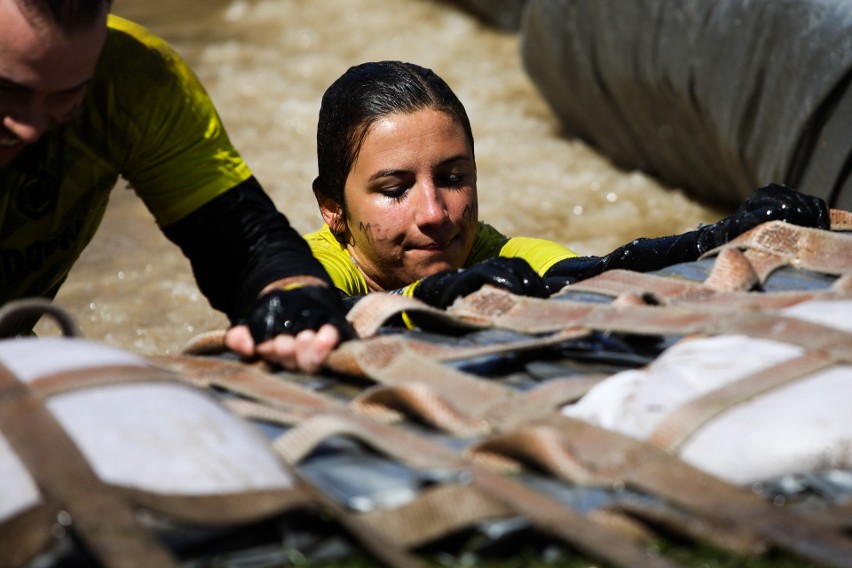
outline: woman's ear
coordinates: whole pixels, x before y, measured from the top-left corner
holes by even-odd
[[[339,237],[344,236],[346,228],[342,207],[332,199],[315,190],[314,193],[316,199],[324,222],[329,226],[332,232]]]

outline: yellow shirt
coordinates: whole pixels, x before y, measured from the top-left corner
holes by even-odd
[[[217,196],[251,177],[251,172],[231,144],[210,99],[196,77],[168,45],[138,25],[110,15],[105,45],[78,115],[69,122],[50,131],[6,168],[0,169],[0,303],[27,296],[53,296],[101,222],[111,191],[120,175],[129,182],[162,227],[178,220]]]
[[[472,249],[465,263],[466,267],[495,256],[512,257],[520,257],[527,261],[538,274],[542,275],[557,262],[566,258],[577,256],[573,251],[555,242],[542,239],[523,237],[507,237],[489,225],[480,221]],[[318,231],[304,236],[310,247],[312,252],[330,275],[335,286],[345,294],[351,296],[369,294],[365,278],[357,267],[344,246],[336,240],[329,227],[325,225]]]

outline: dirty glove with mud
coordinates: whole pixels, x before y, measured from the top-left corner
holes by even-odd
[[[451,305],[456,298],[468,295],[487,284],[504,289],[514,294],[538,297],[546,297],[547,293],[543,280],[527,262],[521,258],[493,257],[463,269],[449,269],[421,279],[416,285],[413,291],[413,296],[434,307],[443,309]]]
[[[717,222],[683,234],[654,238],[637,239],[601,257],[592,256],[568,258],[557,263],[545,273],[544,278],[549,294],[553,294],[568,284],[594,276],[611,269],[625,269],[640,272],[654,271],[679,263],[695,261],[709,251],[724,244],[750,229],[769,221],[778,220],[797,225],[825,229],[830,228],[830,214],[826,202],[820,198],[798,192],[784,185],[771,184],[755,190],[733,214]]]
[[[339,293],[336,289],[319,286],[303,286],[287,290],[275,290],[261,296],[250,309],[248,315],[238,323],[247,325],[256,344],[259,344],[280,334],[295,335],[304,330],[318,330],[322,325],[329,323],[339,330],[341,342],[356,337],[354,330],[345,317],[345,310]]]

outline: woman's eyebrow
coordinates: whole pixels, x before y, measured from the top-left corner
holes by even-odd
[[[386,169],[380,170],[372,174],[367,180],[370,181],[387,177],[397,176],[409,174],[410,170],[399,168],[390,168]],[[470,156],[463,154],[457,154],[459,155],[452,156],[443,160],[437,164],[438,167],[442,167],[459,161],[471,162]]]

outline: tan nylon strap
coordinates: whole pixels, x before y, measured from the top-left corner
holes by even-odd
[[[19,514],[12,518],[0,523],[0,542],[4,544],[0,556],[0,568],[17,568],[27,565],[28,561],[47,548],[54,538],[52,528],[56,522],[57,513],[62,508],[55,504],[47,505],[43,502]]]
[[[319,394],[301,388],[286,381],[279,380],[261,369],[236,362],[217,359],[189,356],[152,356],[148,359],[155,365],[175,373],[184,381],[203,388],[218,387],[224,388],[234,393],[263,401],[273,406],[284,410],[294,416],[300,416],[304,419],[323,411],[337,409],[343,405]]]
[[[291,429],[276,440],[274,446],[288,463],[296,464],[319,443],[334,435],[343,435],[353,437],[404,463],[419,469],[458,469],[472,466],[451,450],[398,428],[393,428],[353,414],[344,407],[330,401],[325,411]],[[553,502],[551,497],[540,494],[512,481],[494,481],[487,472],[480,472],[476,478],[486,486],[499,486],[486,492],[496,497],[514,510],[523,514],[542,530],[596,556],[611,560],[615,565],[624,567],[641,565],[661,568],[673,565],[661,559],[647,557],[644,549],[619,539],[608,530],[596,526],[586,518]],[[288,402],[287,388],[280,390],[257,388],[256,393],[264,400],[285,409]],[[254,375],[252,382],[257,387],[262,387],[260,375]],[[270,376],[265,379],[274,383],[283,384]],[[244,393],[253,389],[240,385]],[[228,381],[224,380],[219,383],[224,387]]]
[[[462,459],[452,451],[401,429],[393,428],[352,415],[336,415],[326,414],[315,417],[290,430],[276,440],[275,445],[286,460],[296,462],[329,436],[342,435],[353,437],[410,466],[422,469],[431,468],[467,471],[473,475],[471,486],[500,501],[516,513],[521,514],[542,531],[561,539],[584,552],[626,568],[635,566],[672,567],[672,563],[657,557],[648,557],[645,549],[620,538],[609,529],[600,526],[579,514],[555,502],[551,497],[532,490],[515,481],[485,471]]]
[[[706,518],[687,514],[679,508],[639,499],[626,499],[618,502],[615,509],[634,518],[638,518],[650,523],[655,527],[662,527],[674,534],[685,535],[695,541],[712,543],[724,550],[729,550],[744,555],[760,555],[768,550],[768,542],[754,533],[742,531],[725,523],[713,522]]]
[[[836,359],[821,352],[809,352],[799,357],[774,365],[716,389],[676,408],[659,423],[646,441],[670,452],[676,452],[703,426],[717,416],[738,405],[764,393],[808,376],[835,363]]]
[[[360,515],[362,522],[391,542],[401,543],[407,547],[416,547],[486,520],[500,519],[512,516],[514,512],[504,504],[472,487],[453,483],[446,483],[421,490],[413,501],[393,509],[377,509]]]
[[[531,422],[542,416],[558,411],[562,406],[575,402],[584,396],[589,390],[609,375],[584,375],[575,377],[551,379],[532,389],[512,397],[506,397],[504,401],[499,401],[488,409],[483,417],[499,431],[511,430],[525,423]]]
[[[742,247],[754,252],[777,255],[786,265],[835,275],[848,274],[852,269],[852,236],[841,232],[834,232],[798,226],[778,221],[773,221],[758,226],[730,241],[725,247],[733,246]]]
[[[456,361],[516,351],[532,350],[558,344],[574,338],[582,337],[589,334],[587,330],[548,330],[559,332],[539,337],[526,337],[513,341],[494,344],[443,343],[419,339],[415,336],[399,334],[395,335],[379,336],[362,340],[345,342],[331,352],[326,364],[329,369],[337,372],[354,376],[365,376],[365,370],[361,367],[361,363],[370,362],[380,366],[382,358],[393,356],[397,351],[404,349],[435,361]]]
[[[46,398],[71,391],[122,384],[141,383],[163,383],[180,384],[174,375],[166,373],[159,369],[137,365],[110,365],[108,366],[96,366],[62,371],[37,377],[29,383],[29,388],[42,398]]]
[[[231,392],[259,400],[271,406],[270,412],[263,413],[250,401],[235,401],[230,404],[245,415],[255,415],[273,423],[281,423],[286,425],[307,420],[312,416],[333,416],[335,412],[347,412],[347,406],[276,378],[260,369],[235,362],[186,356],[157,356],[150,358],[152,362],[179,375],[181,379],[198,386],[223,388]],[[385,541],[330,499],[317,490],[311,489],[311,498],[334,512],[334,517],[340,522],[378,559],[386,565],[401,568],[414,568],[420,566],[418,562],[403,551],[394,543]],[[302,488],[311,488],[311,484],[294,468],[293,473],[300,479]],[[287,454],[282,454],[288,464],[295,464],[298,460],[287,460]],[[282,495],[286,499],[295,495]],[[299,500],[290,505],[301,504]],[[169,503],[162,503],[158,506],[165,506]]]
[[[779,546],[789,549],[808,547],[808,555],[833,559],[852,558],[848,543],[838,541],[836,535],[811,534],[811,530],[787,521],[784,512],[771,507],[754,495],[715,479],[650,445],[559,415],[549,417],[546,423],[558,428],[567,452],[587,471],[592,473],[596,482],[625,482],[680,504],[689,510],[715,518],[719,517],[718,502],[733,503],[732,514],[722,519],[743,532],[753,531],[749,523],[759,519],[760,533]],[[290,430],[275,443],[290,463],[296,463],[317,444],[332,435],[352,436],[403,462],[417,468],[458,467],[462,464],[453,452],[410,433],[365,419],[346,411],[344,406],[329,400],[323,409],[316,408],[315,417]],[[282,409],[292,403],[290,397],[319,396],[312,393],[298,394],[299,388],[266,388],[258,383],[285,384],[260,372],[252,379],[258,397]],[[523,515],[536,500],[529,496],[519,497],[530,490],[521,489],[502,499]],[[558,526],[571,534],[557,534],[570,543],[582,538],[569,519],[563,519]],[[553,526],[542,522],[543,509],[529,511],[529,518],[539,526]],[[602,553],[586,542],[586,550],[599,557]],[[220,377],[239,378],[237,373],[220,373]],[[615,563],[621,566],[643,565],[634,558],[634,563]],[[476,485],[490,495],[493,487]],[[237,380],[243,392],[253,390]],[[341,409],[343,414],[328,413],[334,408]],[[218,383],[224,387],[229,381],[221,378]],[[609,536],[610,543],[619,540]],[[547,497],[551,507],[556,505]]]
[[[551,416],[548,422],[554,421],[571,456],[599,482],[624,481],[679,503],[692,511],[718,516],[718,503],[738,501],[730,520],[737,530],[750,532],[749,521],[760,519],[761,531],[773,542],[787,549],[813,545],[819,550],[811,554],[836,560],[850,551],[832,535],[812,535],[804,528],[792,526],[780,512],[750,493],[717,480],[650,445],[561,416]],[[328,399],[324,409],[316,408],[315,417],[290,430],[276,441],[276,447],[290,463],[296,463],[320,442],[333,435],[352,436],[413,467],[424,469],[474,467],[449,450],[410,433],[359,417],[347,411],[345,406]],[[542,520],[558,513],[541,504],[522,487],[501,498],[494,486],[486,482],[485,486],[475,484],[478,488],[503,500],[516,511],[526,515],[539,527],[547,527],[569,543],[586,538],[574,525],[588,520],[572,520],[570,512],[552,502],[552,498],[544,497],[549,508],[557,507],[566,516],[556,524]],[[279,408],[287,409],[295,398],[318,396],[313,393],[297,394],[301,389],[292,385],[288,388],[266,388],[259,383],[285,384],[263,373],[252,375],[251,388],[241,382],[238,373],[220,373],[219,384],[225,388],[234,378],[242,392],[254,390],[257,397]],[[603,553],[593,545],[594,537],[582,549],[598,557]],[[619,566],[643,565],[642,561],[634,559],[632,563],[614,561]],[[492,480],[487,471],[476,468],[486,480]],[[602,456],[617,463],[599,464]],[[610,535],[605,539],[611,543],[619,540]],[[614,551],[605,551],[610,559]],[[296,408],[304,408],[300,402]],[[780,514],[782,518],[772,522]]]
[[[316,498],[304,485],[300,484],[291,489],[242,491],[238,493],[195,495],[162,494],[131,488],[118,488],[129,500],[136,504],[166,516],[171,520],[187,523],[200,527],[213,527],[255,522],[298,508],[302,508],[315,503]]]
[[[834,231],[852,231],[852,212],[844,210],[836,209],[833,208],[829,210],[830,220],[830,228]]]
[[[709,275],[704,281],[703,285],[714,290],[729,292],[747,292],[766,280],[760,276],[746,254],[736,247],[725,247],[720,250]]]
[[[702,287],[701,283],[680,279],[620,269],[612,269],[595,276],[572,284],[565,291],[594,293],[614,297],[630,292],[650,292],[659,297],[666,298],[692,297],[702,294],[712,294],[713,292]]]
[[[573,458],[596,476],[599,482],[608,480],[612,483],[624,483],[648,492],[717,523],[726,524],[733,530],[745,533],[753,532],[781,548],[803,554],[807,558],[843,566],[852,566],[852,543],[844,536],[827,532],[820,527],[798,522],[798,514],[786,509],[779,509],[749,491],[724,482],[680,460],[661,449],[636,439],[563,415],[551,415],[542,422],[559,430]]]
[[[438,328],[446,330],[459,330],[466,331],[482,328],[474,322],[466,322],[450,316],[444,311],[433,307],[415,298],[395,294],[381,293],[372,293],[360,299],[352,308],[347,315],[347,319],[362,339],[374,336],[382,325],[395,316],[400,315],[404,312],[415,317],[419,323],[430,323],[430,328]]]
[[[388,387],[379,387],[367,390],[352,402],[354,408],[366,415],[373,417],[388,408],[402,414],[416,417],[436,428],[461,437],[470,437],[487,434],[490,429],[488,422],[477,417],[468,415],[449,399],[438,392],[435,388],[422,382],[416,381],[410,384]]]
[[[101,482],[81,452],[44,404],[4,366],[0,365],[0,428],[20,459],[24,462],[42,490],[57,499],[70,515],[75,531],[97,557],[109,568],[146,568],[152,566],[177,566],[172,557],[139,526],[130,505],[114,488]]]
[[[651,306],[616,306],[566,301],[552,301],[513,296],[504,291],[491,288],[479,290],[451,308],[463,315],[472,314],[476,317],[491,319],[495,326],[528,333],[543,333],[568,329],[587,328],[603,331],[642,334],[684,335],[698,333],[713,335],[726,334],[740,334],[790,343],[811,350],[823,350],[845,361],[852,355],[852,334],[832,327],[770,313],[712,309],[681,305],[663,308]]]

